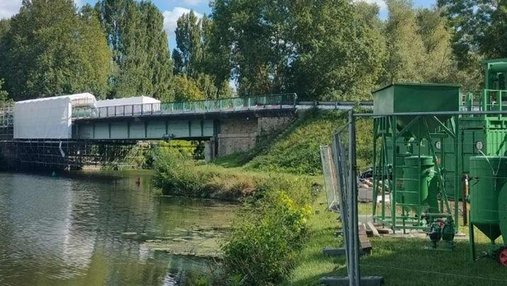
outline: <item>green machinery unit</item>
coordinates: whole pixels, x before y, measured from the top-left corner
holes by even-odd
[[[458,221],[459,201],[467,199],[470,203],[470,222],[469,226],[471,257],[475,259],[474,230],[478,229],[488,237],[492,243],[489,254],[495,255],[502,264],[507,266],[507,58],[484,61],[485,79],[485,89],[477,96],[469,95],[465,97],[461,95],[458,86],[434,84],[393,84],[374,92],[373,189],[373,213],[374,219],[395,229],[425,229],[434,243],[441,239],[452,242]],[[500,236],[503,240],[502,244],[494,244]],[[454,201],[452,209],[448,198]]]
[[[507,157],[501,156],[477,156],[470,158],[470,175],[472,179],[471,183],[470,198],[470,223],[469,228],[472,259],[476,258],[474,227],[476,227],[490,239],[491,243],[489,254],[496,256],[498,260],[502,265],[507,266],[507,161]],[[495,240],[502,235],[504,244],[499,246],[495,245]]]
[[[422,229],[429,230],[434,221],[438,220],[447,225],[453,225],[454,220],[447,198],[447,194],[457,195],[459,182],[457,176],[458,156],[445,156],[442,144],[435,143],[444,139],[450,146],[447,152],[452,155],[452,150],[457,150],[458,136],[456,131],[458,127],[452,116],[443,113],[459,112],[459,87],[454,85],[426,84],[393,84],[374,92],[374,179],[374,201],[373,212],[375,220],[390,226],[394,231],[398,229]],[[428,112],[441,112],[437,115],[428,115]]]
[[[474,261],[476,257],[475,244],[475,228],[479,229],[492,242],[488,254],[495,256],[502,265],[507,266],[507,115],[500,114],[490,114],[470,116],[464,116],[460,119],[462,128],[462,165],[464,173],[469,173],[470,181],[470,193],[469,197],[470,207],[470,222],[469,227],[471,256]],[[467,110],[477,110],[490,112],[507,110],[507,58],[485,61],[485,88],[480,96],[476,98],[469,96]],[[495,241],[502,235],[503,244],[496,245]]]
[[[465,115],[460,117],[461,135],[462,138],[460,146],[462,147],[461,153],[463,158],[461,168],[466,174],[469,170],[469,159],[473,156],[507,156],[507,145],[505,141],[507,134],[507,116],[500,114],[485,114],[483,115]],[[506,88],[507,68],[507,59],[500,59],[496,60],[490,60],[485,62],[485,88],[480,95],[476,97],[469,95],[464,109],[468,111],[487,111],[491,112],[507,110],[507,92]]]

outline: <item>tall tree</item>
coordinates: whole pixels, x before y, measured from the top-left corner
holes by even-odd
[[[200,20],[192,11],[183,15],[177,20],[176,37],[176,42],[177,46],[173,51],[174,72],[178,75],[185,75],[185,81],[193,81],[195,86],[202,92],[205,98],[210,98],[231,97],[231,92],[227,83],[228,73],[225,78],[221,72],[223,65],[222,60],[227,62],[227,53],[215,52],[210,45],[210,41],[212,25],[212,21],[205,14]],[[178,92],[179,88],[175,86],[175,92]]]
[[[375,21],[379,9],[363,4],[354,5],[346,1],[329,1],[319,1],[319,5],[311,5],[312,1],[303,2],[295,7],[296,28],[294,32],[294,62],[290,68],[293,75],[292,82],[294,89],[304,97],[315,99],[339,100],[344,99],[363,99],[370,98],[370,92],[375,87],[381,72],[385,56],[385,42],[379,26]]]
[[[485,57],[494,58],[503,58],[507,57],[507,0],[497,0],[496,3],[496,7],[490,10],[490,24],[486,28],[484,32],[484,36],[479,40],[480,46],[480,50]]]
[[[234,80],[239,83],[239,94],[262,94],[282,91],[275,84],[278,80],[276,72],[282,70],[278,67],[279,59],[274,57],[273,50],[278,44],[282,36],[276,33],[281,23],[290,15],[286,12],[283,18],[279,13],[290,1],[281,1],[273,2],[265,0],[218,0],[213,2],[212,7],[213,11],[212,16],[214,24],[214,49],[221,51],[229,55],[228,63]]]
[[[360,16],[353,4],[346,0],[300,1],[281,0],[276,2],[265,0],[218,0],[213,2],[214,42],[220,44],[219,49],[229,54],[229,60],[232,77],[239,85],[239,93],[243,95],[296,91],[304,98],[342,98],[350,96],[364,97],[377,80],[384,54],[378,31]]]
[[[412,7],[411,1],[407,0],[386,0],[389,14],[386,29],[386,34],[388,55],[388,59],[386,63],[386,74],[385,79],[386,83],[401,82],[419,82],[424,81],[424,76],[421,72],[420,68],[425,65],[425,46],[421,37],[418,33],[417,21],[415,12]]]
[[[182,15],[177,21],[177,27],[175,31],[176,39],[176,47],[173,51],[173,57],[175,73],[180,74],[185,74],[189,76],[194,76],[198,71],[202,60],[203,48],[202,37],[201,20],[195,15],[193,11],[191,11]]]
[[[494,0],[438,0],[437,5],[442,9],[442,13],[449,19],[449,25],[453,32],[453,37],[452,41],[453,51],[458,64],[458,68],[463,69],[478,65],[478,59],[480,51],[481,41],[491,39],[487,34],[487,30],[491,23],[492,15],[494,11],[497,7],[497,3],[506,2]]]
[[[159,10],[151,2],[145,1],[138,2],[133,0],[102,0],[97,3],[96,8],[103,26],[106,30],[108,43],[113,54],[112,58],[116,66],[114,75],[110,78],[111,90],[110,97],[123,97],[144,95],[151,96],[165,100],[170,100],[174,97],[171,91],[172,69],[172,63],[167,43],[167,35],[163,29],[163,17]]]
[[[445,18],[441,16],[441,11],[437,9],[422,9],[417,11],[416,15],[417,19],[418,34],[421,38],[423,43],[425,55],[424,65],[419,68],[423,76],[425,81],[436,82],[444,82],[449,80],[453,62],[452,59],[451,34],[447,28],[447,22]]]
[[[0,77],[5,78],[6,89],[15,100],[78,92],[89,91],[99,95],[103,94],[106,89],[107,76],[110,67],[107,45],[99,25],[93,17],[80,16],[76,11],[73,0],[56,0],[52,1],[38,0],[23,0],[20,12],[10,20],[10,27],[3,37],[0,47]]]

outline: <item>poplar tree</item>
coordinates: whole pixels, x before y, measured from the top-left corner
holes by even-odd
[[[424,76],[421,72],[421,67],[425,66],[425,48],[424,43],[421,37],[418,33],[418,26],[415,12],[410,1],[406,0],[386,0],[389,14],[386,29],[386,34],[388,57],[386,64],[386,74],[385,83],[404,82],[420,82],[424,81]]]
[[[16,100],[88,91],[100,96],[105,93],[108,73],[110,68],[108,51],[105,38],[96,19],[78,14],[72,0],[56,0],[52,1],[38,0],[23,0],[21,10],[10,21],[10,27],[4,35],[0,47],[0,59],[2,63],[0,67],[0,77],[5,78],[5,86],[12,98]]]
[[[172,100],[173,96],[171,89],[172,71],[172,63],[169,52],[167,35],[163,28],[163,17],[160,11],[151,2],[145,1],[138,2],[133,0],[101,0],[96,5],[100,20],[107,34],[107,40],[112,53],[112,59],[115,64],[115,71],[110,79],[110,97],[149,96],[165,100]]]
[[[205,15],[200,19],[195,15],[193,11],[182,15],[177,21],[176,36],[176,47],[173,51],[172,56],[174,64],[174,72],[176,75],[185,76],[185,83],[193,81],[192,85],[196,86],[204,96],[204,98],[215,98],[228,97],[232,96],[230,89],[227,83],[228,73],[226,79],[218,72],[222,64],[227,61],[227,53],[215,53],[212,49],[210,45],[211,30],[213,25],[212,20]],[[181,87],[174,86],[175,92],[180,94],[175,96],[181,98]],[[197,97],[189,95],[189,99]],[[180,79],[174,83],[182,82]],[[224,60],[221,64],[219,60]]]
[[[424,81],[435,82],[444,82],[449,81],[452,72],[453,64],[452,57],[451,34],[447,28],[447,22],[445,18],[441,16],[441,11],[437,9],[422,9],[417,11],[416,15],[417,23],[417,32],[423,42],[425,57],[424,63],[419,69],[424,78]]]
[[[184,13],[177,21],[177,27],[175,31],[176,39],[176,47],[173,51],[172,56],[173,54],[174,68],[176,74],[185,74],[189,76],[195,76],[199,71],[202,64],[203,50],[202,35],[201,20],[191,11],[188,13]]]

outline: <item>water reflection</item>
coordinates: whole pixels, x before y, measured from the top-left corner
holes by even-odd
[[[230,223],[235,206],[209,201],[167,198],[159,199],[152,195],[150,178],[144,176],[139,183],[137,177],[101,180],[93,179],[52,178],[43,176],[0,173],[0,285],[173,285],[190,271],[208,269],[206,260],[171,255],[153,251],[147,244],[124,234],[131,234],[136,238],[152,238],[169,237],[192,230],[220,228]]]

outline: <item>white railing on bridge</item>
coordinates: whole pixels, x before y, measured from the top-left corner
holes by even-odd
[[[155,103],[137,104],[110,106],[96,108],[84,107],[79,107],[73,108],[72,115],[74,119],[120,117],[152,115],[181,114],[195,114],[217,112],[229,112],[251,110],[274,109],[295,108],[296,105],[297,95],[293,93],[291,94],[283,94],[249,97],[242,97],[228,98],[213,100],[206,100],[183,102]]]

